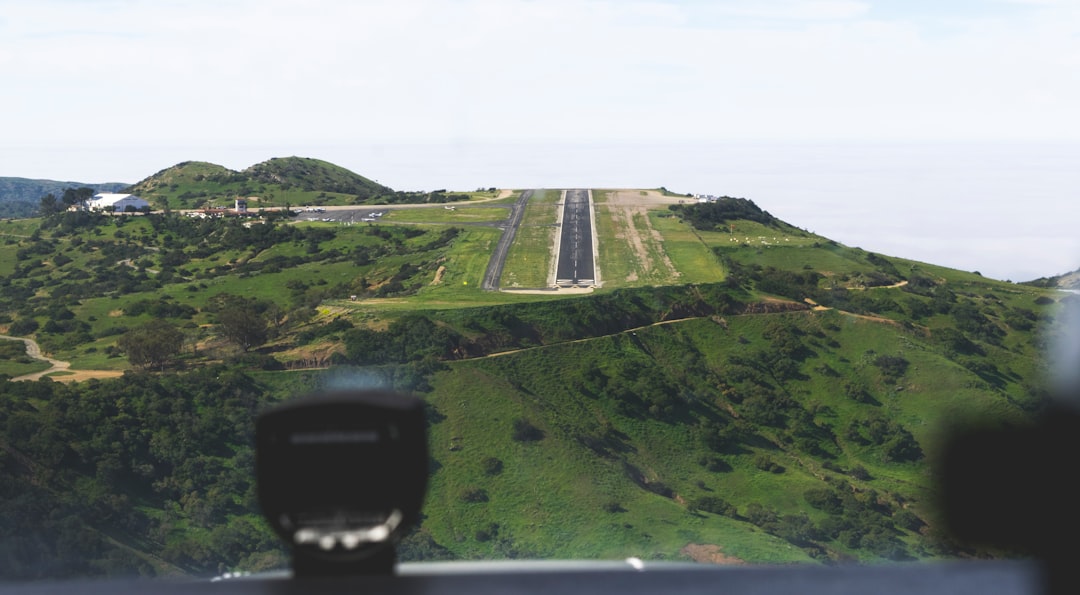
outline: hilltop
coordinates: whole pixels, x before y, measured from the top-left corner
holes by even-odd
[[[86,572],[205,573],[223,567],[255,570],[282,563],[281,550],[258,517],[250,478],[252,415],[269,404],[323,387],[364,382],[416,393],[428,401],[432,462],[431,486],[423,525],[403,546],[406,559],[517,557],[703,559],[717,555],[749,562],[878,561],[994,554],[960,548],[942,536],[930,469],[944,421],[979,412],[1004,423],[1022,424],[1045,405],[1042,354],[1062,294],[1050,289],[997,281],[974,274],[849,247],[777,219],[748,199],[731,198],[699,206],[660,190],[593,190],[602,285],[587,294],[545,288],[561,195],[557,190],[534,190],[507,258],[499,291],[481,291],[480,281],[518,191],[462,193],[455,204],[392,209],[373,222],[298,220],[277,212],[261,221],[191,219],[174,213],[127,217],[74,213],[0,224],[0,332],[34,339],[74,369],[114,370],[118,378],[74,383],[0,382],[0,447],[9,457],[0,480],[0,519],[16,519],[43,534],[2,563],[7,574],[30,573],[34,559],[59,560],[77,539],[102,557],[79,561]],[[15,376],[42,368],[13,350],[0,353],[0,372]],[[188,163],[177,172],[200,184],[229,173],[209,164]],[[173,192],[194,187],[179,177],[159,178]],[[263,175],[285,180],[288,168],[267,168]],[[21,535],[18,527],[2,525],[0,535]]]
[[[155,173],[130,187],[127,191],[147,199],[156,208],[168,207],[178,209],[200,208],[216,201],[225,203],[237,197],[258,199],[258,206],[284,206],[288,204],[335,204],[345,201],[351,204],[359,204],[377,197],[394,194],[393,190],[339,166],[317,159],[298,157],[272,158],[239,171],[234,171],[219,165],[197,161],[183,162]]]
[[[1080,269],[1065,274],[1049,277],[1045,277],[1028,282],[1025,284],[1039,287],[1056,288],[1066,290],[1080,290]]]

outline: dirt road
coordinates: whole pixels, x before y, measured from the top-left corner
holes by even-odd
[[[14,381],[37,380],[46,375],[64,371],[64,374],[55,378],[55,380],[66,382],[82,381],[91,378],[104,378],[121,376],[124,372],[113,370],[70,370],[70,362],[53,359],[42,354],[40,347],[34,340],[26,338],[0,335],[0,339],[7,340],[22,341],[26,346],[26,352],[29,357],[50,363],[51,367],[42,371],[18,376],[10,379]]]

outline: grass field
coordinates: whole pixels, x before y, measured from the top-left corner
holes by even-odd
[[[553,245],[556,240],[558,230],[556,226],[561,206],[562,190],[540,189],[535,191],[527,205],[521,222],[507,256],[500,284],[502,288],[541,288],[549,286],[554,265]]]
[[[486,227],[465,227],[440,265],[441,272],[436,271],[429,284],[418,291],[416,295],[406,298],[389,298],[342,302],[335,305],[368,315],[392,314],[417,310],[433,310],[546,300],[553,296],[492,292],[481,290],[481,283],[493,249],[501,234],[501,229]]]
[[[659,232],[663,238],[663,248],[680,275],[680,281],[684,283],[709,283],[721,281],[725,278],[724,270],[717,258],[700,234],[683,223],[666,211],[650,212],[651,227]]]
[[[598,265],[605,288],[629,287],[678,284],[683,282],[680,273],[667,255],[663,242],[654,231],[644,208],[626,208],[612,202],[613,190],[593,190],[595,219],[598,248]]]
[[[606,206],[608,190],[593,190],[595,219],[594,226],[597,234],[598,250],[597,266],[600,270],[605,284],[608,288],[633,285],[639,278],[637,271],[640,267],[629,245],[625,240],[625,230],[617,224]]]

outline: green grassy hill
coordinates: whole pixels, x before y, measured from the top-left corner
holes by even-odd
[[[231,206],[232,199],[257,197],[258,201],[250,207],[313,204],[357,204],[379,196],[394,193],[391,189],[331,163],[311,158],[289,157],[271,159],[237,172],[215,164],[193,161],[181,163],[161,171],[133,185],[128,191],[147,199],[156,208],[188,209],[209,206]]]
[[[927,462],[937,449],[944,420],[975,411],[1014,422],[1024,419],[1029,401],[1024,388],[1008,381],[993,385],[949,357],[920,332],[833,310],[698,318],[636,329],[590,340],[453,364],[433,377],[431,397],[440,421],[433,426],[433,455],[438,463],[431,496],[435,511],[426,524],[434,538],[462,557],[499,556],[505,544],[486,537],[488,523],[523,555],[588,558],[630,556],[673,559],[689,544],[715,544],[731,557],[758,562],[926,557],[936,554],[931,530],[937,523]],[[541,439],[516,438],[521,420],[539,429]],[[1030,365],[1022,358],[1005,357],[1010,369]],[[481,503],[468,495],[483,492]]]
[[[378,224],[350,225],[272,217],[261,222],[192,219],[172,213],[128,218],[68,212],[45,220],[0,221],[0,333],[34,338],[53,356],[73,363],[72,378],[90,370],[105,377],[78,383],[0,381],[0,535],[40,534],[33,539],[3,542],[0,574],[34,577],[34,561],[73,556],[71,543],[92,543],[100,558],[72,560],[81,573],[208,573],[222,567],[254,570],[283,563],[279,548],[258,516],[251,481],[251,421],[259,408],[321,387],[378,385],[421,394],[429,404],[432,476],[423,525],[402,547],[406,559],[507,557],[705,559],[719,554],[751,563],[938,558],[971,554],[941,535],[931,471],[945,422],[977,414],[1010,424],[1023,423],[1045,404],[1043,350],[1063,294],[841,245],[779,221],[746,200],[712,213],[651,191],[595,191],[602,287],[589,294],[480,290],[480,280],[500,231],[492,220],[477,222],[469,198],[492,210],[517,196],[463,195],[460,209],[395,210]],[[195,187],[225,192],[255,183],[329,188],[335,170],[311,161],[272,160],[241,176],[212,164],[186,163],[148,178],[175,209]],[[542,284],[558,190],[536,192],[508,258],[503,289]],[[0,373],[26,373],[31,365],[5,349]],[[144,348],[148,344],[169,348],[159,360]]]
[[[292,186],[307,191],[321,191],[353,195],[365,200],[378,195],[392,192],[389,188],[343,168],[327,162],[311,158],[289,157],[272,159],[249,167],[244,172],[257,182],[278,184],[287,187]]]

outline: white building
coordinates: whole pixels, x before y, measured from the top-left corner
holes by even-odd
[[[129,209],[138,211],[149,207],[149,203],[145,200],[137,196],[129,194],[105,193],[100,193],[93,196],[93,198],[89,201],[88,208],[96,211],[107,210],[118,213],[127,212]]]

